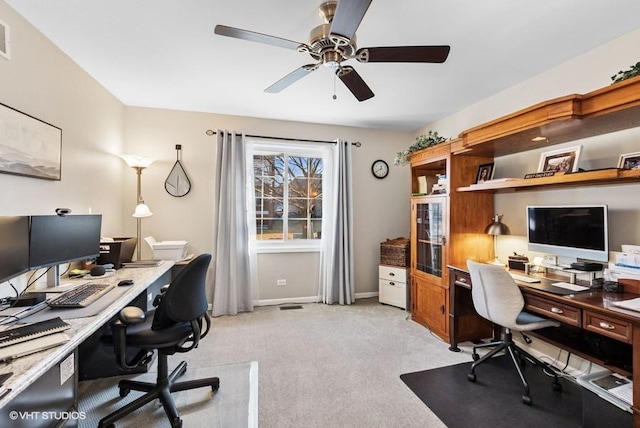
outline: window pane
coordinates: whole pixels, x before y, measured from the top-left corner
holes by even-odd
[[[309,190],[308,186],[309,184],[309,180],[305,178],[298,177],[290,181],[289,186],[289,197],[293,197],[300,198],[309,196]]]
[[[310,200],[309,213],[311,218],[322,218],[322,199],[320,198],[315,198]]]
[[[313,220],[311,221],[311,225],[310,238],[313,239],[320,239],[322,234],[322,220]]]
[[[313,158],[280,153],[269,155],[253,155],[255,208],[256,222],[256,239],[261,240],[279,240],[320,239],[322,234],[322,175],[324,171],[324,165],[321,158]]]
[[[308,210],[308,199],[289,199],[289,218],[306,218]]]
[[[283,240],[283,232],[282,228],[283,224],[282,220],[278,219],[266,219],[262,220],[258,219],[256,221],[256,240]]]
[[[292,239],[296,240],[301,239],[309,239],[308,235],[308,228],[306,220],[299,220],[289,220],[287,224],[288,224],[288,239]]]

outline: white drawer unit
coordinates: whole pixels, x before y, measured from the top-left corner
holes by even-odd
[[[409,268],[397,267],[383,265],[379,265],[379,302],[406,309],[407,301],[407,283]]]

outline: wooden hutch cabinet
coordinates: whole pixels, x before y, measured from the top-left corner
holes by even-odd
[[[412,319],[428,328],[443,340],[448,341],[449,329],[449,273],[447,264],[466,265],[466,259],[489,260],[493,257],[492,237],[484,234],[484,229],[491,221],[493,214],[493,194],[470,192],[466,193],[451,191],[474,182],[479,166],[492,161],[492,157],[480,156],[451,155],[451,147],[457,141],[449,141],[414,153],[410,158],[412,185],[411,210],[411,311]],[[438,182],[438,177],[444,187],[440,190],[433,191],[433,184]],[[428,185],[420,195],[420,181]]]

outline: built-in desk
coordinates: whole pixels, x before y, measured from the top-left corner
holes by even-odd
[[[581,357],[624,375],[634,377],[633,407],[634,427],[640,427],[640,313],[619,308],[611,304],[616,301],[624,300],[640,297],[640,284],[630,279],[625,285],[625,289],[633,292],[610,293],[599,290],[582,292],[566,295],[558,295],[530,287],[525,283],[516,281],[520,287],[525,300],[525,309],[562,322],[561,328],[548,328],[529,333]],[[469,310],[471,279],[468,270],[453,266],[448,266],[450,273],[450,350],[458,350],[457,343],[468,340],[478,340],[488,337],[487,330],[476,335],[463,329],[465,317],[474,316]],[[558,281],[541,278],[542,281]]]
[[[60,317],[72,326],[66,333],[71,337],[68,342],[57,347],[13,360],[7,363],[0,363],[0,373],[14,372],[12,376],[5,382],[2,389],[5,393],[0,399],[0,426],[25,427],[54,426],[60,424],[60,416],[71,416],[66,426],[76,426],[77,420],[71,413],[77,409],[78,356],[77,350],[81,344],[113,319],[122,309],[143,294],[149,303],[159,291],[161,286],[170,282],[170,271],[173,265],[173,261],[164,261],[158,267],[142,268],[126,268],[117,270],[114,276],[101,279],[99,281],[117,284],[121,279],[133,279],[135,284],[127,287],[117,287],[89,307],[98,304],[104,299],[109,299],[112,292],[117,294],[117,298],[101,309],[99,313],[89,317],[75,318],[73,314],[74,309],[45,309],[53,317]],[[42,317],[43,311],[35,315]]]

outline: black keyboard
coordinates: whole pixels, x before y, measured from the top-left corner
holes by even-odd
[[[93,283],[89,282],[71,290],[67,291],[47,302],[49,306],[55,308],[72,308],[85,307],[101,297],[115,287],[115,284]]]

